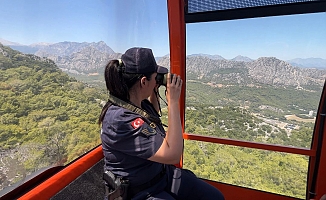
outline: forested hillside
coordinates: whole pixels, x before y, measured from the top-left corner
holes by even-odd
[[[246,148],[209,143],[198,141],[185,140],[184,143],[183,167],[192,170],[198,176],[203,178],[255,189],[291,196],[303,199],[305,198],[308,163],[308,157],[299,155]],[[186,113],[185,132],[213,137],[229,138],[233,139],[263,143],[270,143],[278,145],[295,146],[305,148],[310,148],[314,123],[301,123],[299,128],[290,131],[274,125],[274,126],[253,115],[247,110],[230,106],[197,105],[186,108]],[[167,119],[163,118],[165,124]]]
[[[100,143],[99,128],[96,122],[101,108],[99,99],[105,99],[105,92],[97,88],[88,87],[86,84],[77,81],[61,71],[51,60],[33,55],[27,55],[0,45],[0,150],[1,154],[0,173],[0,189],[11,184],[31,173],[45,167],[67,163],[94,147]]]
[[[186,58],[187,76],[185,122],[185,132],[194,134],[248,141],[306,148],[310,148],[316,115],[322,89],[325,79],[325,70],[311,69],[303,69],[294,67],[283,61],[267,57],[247,62],[239,62],[223,60],[215,60],[197,55]],[[308,165],[308,157],[299,155],[245,148],[186,140],[184,150],[183,167],[193,170],[200,177],[222,182],[304,199],[305,195]],[[158,63],[164,66],[170,66],[169,57],[163,57]]]

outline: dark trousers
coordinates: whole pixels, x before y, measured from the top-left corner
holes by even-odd
[[[166,173],[162,180],[153,186],[140,192],[131,199],[134,200],[188,200],[224,200],[223,194],[219,190],[202,180],[196,177],[191,171],[184,169],[179,169],[172,165],[168,165],[166,168]]]

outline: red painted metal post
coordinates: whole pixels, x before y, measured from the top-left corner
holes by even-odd
[[[325,115],[323,107],[325,107],[326,99],[326,83],[323,89],[322,97],[321,98],[316,121],[313,139],[312,143],[312,147],[311,149],[315,151],[316,155],[310,158],[308,176],[307,192],[311,192],[307,196],[311,199],[320,200],[322,196],[326,194],[326,137],[326,118],[322,116]],[[319,157],[318,157],[318,144],[322,144],[320,152]],[[313,180],[314,173],[317,173],[317,177]],[[314,183],[316,187],[312,188],[312,186]],[[322,123],[325,125],[322,127]]]
[[[179,100],[180,109],[180,113],[182,126],[182,130],[184,133],[185,117],[185,96],[186,76],[185,65],[186,55],[185,48],[186,50],[185,43],[185,31],[184,8],[184,0],[167,0],[168,10],[169,37],[170,49],[170,69],[172,73],[180,75],[183,80],[183,84],[180,101]],[[182,158],[180,162],[180,167],[182,167]]]

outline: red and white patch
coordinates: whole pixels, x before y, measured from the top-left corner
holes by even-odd
[[[135,129],[141,126],[144,122],[141,118],[139,118],[135,119],[135,120],[131,122],[131,124]]]

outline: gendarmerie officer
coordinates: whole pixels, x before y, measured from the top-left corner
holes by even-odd
[[[105,164],[104,168],[107,192],[106,199],[172,199],[225,199],[220,191],[196,177],[190,170],[176,168],[174,164],[178,163],[182,154],[183,144],[182,132],[179,108],[179,101],[182,85],[181,76],[171,76],[166,68],[157,65],[151,49],[135,47],[127,50],[119,60],[110,60],[105,69],[105,81],[109,94],[109,98],[101,113],[99,122],[102,126],[101,137]],[[160,119],[160,106],[157,92],[159,85],[156,79],[158,73],[167,74],[166,95],[168,106],[168,129],[166,133]]]

